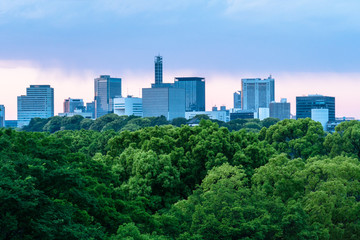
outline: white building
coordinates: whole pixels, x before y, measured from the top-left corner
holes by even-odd
[[[59,113],[58,116],[65,117],[72,117],[76,115],[81,115],[82,117],[91,119],[93,116],[92,112],[84,112],[78,109],[75,109],[74,112],[71,112]]]
[[[120,116],[123,115],[131,116],[132,115],[141,117],[143,116],[142,99],[143,98],[138,98],[130,96],[129,96],[125,98],[114,98],[113,103],[114,101],[114,113]]]
[[[190,119],[194,118],[197,115],[207,115],[210,119],[222,121],[227,122],[230,120],[229,117],[229,112],[227,111],[195,111],[193,112],[185,112],[185,117],[187,120]]]
[[[259,108],[258,113],[258,117],[260,121],[261,119],[261,121],[265,119],[265,118],[269,118],[270,114],[269,108]]]

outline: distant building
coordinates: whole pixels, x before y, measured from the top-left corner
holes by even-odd
[[[153,117],[166,116],[167,120],[171,120],[178,117],[185,117],[185,90],[176,88],[169,88],[163,87],[165,88],[142,88],[143,114],[144,117]]]
[[[252,119],[257,118],[257,113],[253,111],[249,110],[237,110],[235,111],[230,111],[230,121],[238,119]]]
[[[17,111],[18,119],[18,127],[22,127],[29,124],[31,119],[36,117],[43,118],[48,118],[54,116],[54,89],[49,86],[51,85],[29,85],[31,87],[26,89],[26,95],[18,96],[17,101],[18,107]]]
[[[322,125],[324,130],[327,130],[327,126],[326,126],[329,120],[329,109],[311,109],[311,118],[312,120],[320,122]]]
[[[5,107],[4,105],[0,105],[0,128],[5,127]]]
[[[258,111],[258,117],[260,121],[261,119],[261,121],[270,116],[269,112],[269,108],[259,108]]]
[[[229,113],[226,111],[194,111],[192,112],[186,112],[185,114],[185,118],[187,119],[191,119],[195,117],[197,116],[195,115],[207,115],[210,119],[217,120],[225,122],[228,122],[229,120],[229,116],[228,118]]]
[[[155,66],[155,84],[158,85],[162,84],[163,82],[163,60],[162,56],[158,55],[159,56],[155,56],[154,62]]]
[[[143,116],[142,103],[142,98],[138,98],[130,96],[126,97],[128,98],[114,98],[114,113],[120,116],[123,115],[131,116],[132,115],[141,117]]]
[[[238,92],[234,92],[233,96],[234,104],[234,108],[241,109],[241,91],[236,91]]]
[[[281,99],[281,102],[271,102],[269,106],[270,112],[270,117],[275,118],[277,118],[281,120],[288,119],[290,119],[290,103],[286,101],[288,100],[285,98]]]
[[[110,75],[102,75],[98,78],[94,79],[95,89],[95,118],[98,118],[109,113],[113,113],[113,99],[116,97],[121,97],[121,89],[122,91],[121,85],[122,79],[120,78],[111,78]]]
[[[306,96],[296,97],[296,119],[305,118],[311,118],[311,110],[314,109],[328,109],[329,122],[330,121],[335,121],[335,97],[326,96],[320,95],[310,95]]]
[[[16,120],[5,120],[5,127],[8,128],[17,128],[18,125],[18,121]]]
[[[255,78],[253,79],[242,79],[242,85],[241,98],[242,110],[249,110],[258,111],[259,108],[268,108],[270,103],[274,100],[275,96],[274,83],[274,79],[270,76],[266,79]]]
[[[74,112],[59,113],[58,116],[65,117],[72,117],[78,115],[79,115],[85,118],[92,119],[92,113],[90,112],[84,112],[83,110],[79,109],[75,109]]]
[[[82,109],[84,108],[84,104],[83,99],[75,99],[69,98],[64,100],[63,109],[64,111],[62,112],[67,113],[73,113],[75,109]]]
[[[177,77],[175,78],[174,87],[177,88],[181,88],[185,90],[185,111],[205,111],[205,79],[200,77]]]
[[[89,103],[86,103],[86,111],[87,113],[91,113],[92,117],[93,120],[95,117],[95,101],[93,101]]]

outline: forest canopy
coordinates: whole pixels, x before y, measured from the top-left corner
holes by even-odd
[[[335,134],[324,133],[320,123],[307,119],[279,121],[275,119],[256,121],[237,120],[224,124],[202,119],[199,126],[186,126],[181,118],[171,124],[163,118],[149,118],[121,117],[111,114],[93,121],[79,117],[65,118],[35,119],[21,131],[0,128],[0,239],[145,239],[351,239],[360,239],[360,123],[356,121],[345,122],[336,127]]]

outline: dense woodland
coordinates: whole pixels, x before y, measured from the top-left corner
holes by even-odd
[[[182,118],[170,123],[162,118],[119,117],[111,114],[94,121],[78,117],[66,118],[34,119],[29,126],[21,130],[0,129],[0,239],[107,239],[111,240],[194,239],[360,239],[360,123],[356,121],[345,122],[336,127],[336,133],[330,134],[324,132],[320,123],[307,119],[277,121],[273,119],[261,121],[236,120],[226,124],[202,119],[199,126],[189,127]]]

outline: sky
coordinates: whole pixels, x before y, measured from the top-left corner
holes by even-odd
[[[6,106],[6,119],[17,119],[17,96],[24,95],[29,84],[50,84],[55,90],[55,114],[63,111],[62,105],[65,98],[82,98],[89,103],[94,97],[94,78],[105,73],[123,79],[123,95],[141,96],[141,88],[149,87],[154,80],[154,55],[162,54],[164,62],[164,82],[173,82],[174,77],[195,76],[206,78],[206,107],[209,111],[213,105],[233,107],[233,92],[241,89],[241,78],[266,78],[271,74],[275,80],[275,101],[286,97],[291,104],[291,112],[295,114],[295,97],[311,94],[321,94],[336,97],[336,116],[360,117],[359,105],[360,99],[360,13],[360,0],[299,0],[295,1],[275,0],[82,0],[0,0],[0,103]]]

